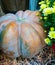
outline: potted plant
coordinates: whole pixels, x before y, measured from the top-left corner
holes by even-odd
[[[46,37],[44,41],[45,41],[45,43],[49,46],[55,51],[55,0],[42,0],[40,3],[39,1],[40,9],[39,11],[41,12],[41,17],[42,15],[41,19],[43,22],[43,26],[45,30],[44,32],[46,33]]]

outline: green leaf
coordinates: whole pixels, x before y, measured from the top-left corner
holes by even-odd
[[[46,45],[51,46],[52,46],[52,43],[51,42]]]

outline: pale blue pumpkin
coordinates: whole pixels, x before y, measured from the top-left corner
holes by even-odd
[[[21,55],[25,57],[32,58],[33,57],[40,52],[43,47],[45,46],[44,41],[45,36],[44,31],[44,30],[41,25],[39,21],[39,17],[35,15],[37,14],[35,13],[40,13],[36,11],[31,11],[27,10],[27,11],[22,12],[24,11],[18,11],[16,14],[16,15],[9,13],[11,14],[7,14],[1,17],[0,18],[0,45],[4,53],[5,53],[10,57],[14,57],[12,58],[19,57]]]

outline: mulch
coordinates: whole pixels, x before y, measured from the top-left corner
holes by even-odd
[[[17,58],[11,58],[6,54],[1,51],[3,50],[0,50],[0,65],[30,65],[34,64],[35,65],[36,62],[36,65],[39,64],[39,65],[44,64],[49,61],[53,59],[55,59],[55,51],[54,51],[49,47],[47,46],[43,48],[42,51],[39,52],[35,57],[31,58],[25,58],[21,56]]]

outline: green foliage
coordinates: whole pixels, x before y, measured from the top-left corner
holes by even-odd
[[[43,27],[44,27],[44,29],[47,31],[46,39],[49,38],[51,43],[48,43],[48,46],[51,46],[52,44],[55,43],[55,0],[43,0],[40,2],[40,12],[41,12],[42,20],[43,21]],[[53,26],[54,30],[50,30],[50,28],[52,28]],[[45,8],[43,4],[45,4],[46,6]],[[49,32],[51,32],[50,35],[49,35]],[[53,31],[52,33],[51,31]],[[46,18],[45,18],[46,17]],[[49,35],[49,36],[48,35]],[[50,36],[50,37],[49,37]],[[52,37],[52,38],[51,38]],[[47,42],[47,41],[46,42]]]

